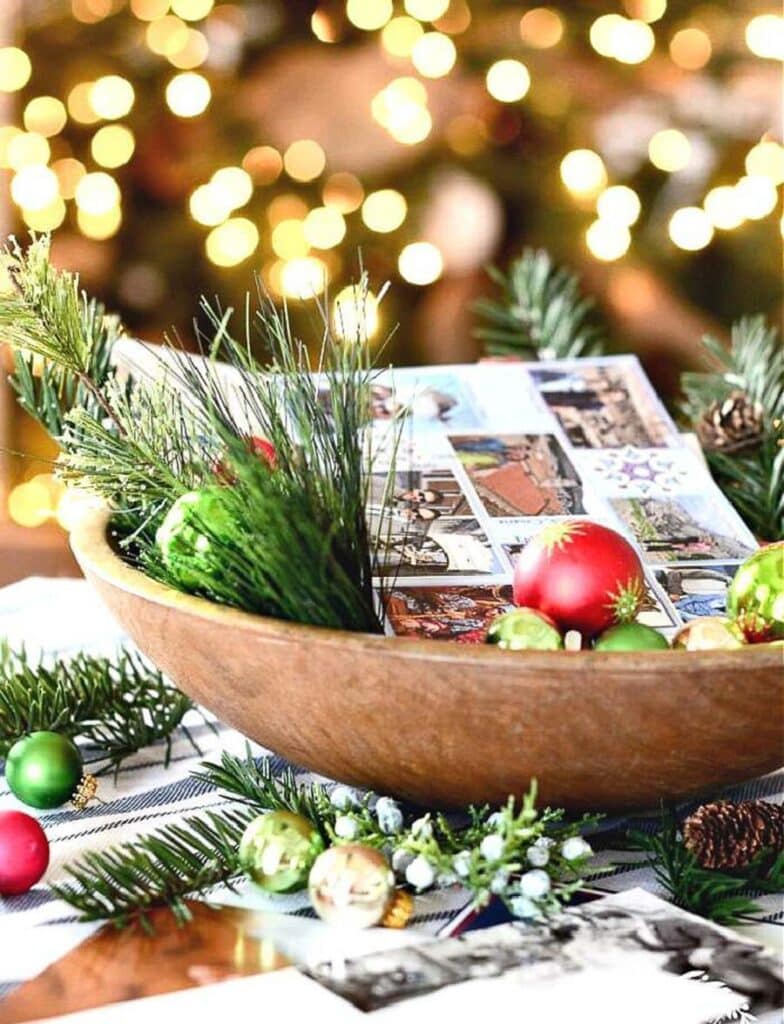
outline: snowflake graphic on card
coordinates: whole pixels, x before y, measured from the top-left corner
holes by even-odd
[[[665,449],[643,449],[628,446],[619,449],[605,450],[591,459],[590,472],[601,481],[605,489],[619,495],[630,494],[641,496],[676,493],[682,491],[695,467],[692,457],[683,458],[684,453]]]

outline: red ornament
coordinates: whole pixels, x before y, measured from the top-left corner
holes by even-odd
[[[263,437],[252,436],[247,441],[249,450],[267,464],[270,470],[276,469],[277,463],[277,454],[274,445]],[[223,459],[219,459],[214,466],[214,473],[220,482],[229,485],[233,484],[236,480],[236,476]]]
[[[49,861],[49,844],[45,834],[39,823],[31,816],[19,811],[0,811],[0,896],[10,896],[25,893],[45,874]]]
[[[634,619],[645,592],[643,570],[639,557],[631,544],[615,531],[590,521],[573,520],[547,526],[530,541],[517,558],[514,576],[514,600],[517,605],[535,609],[551,617],[563,631],[577,630],[585,637],[593,637],[613,625]]]

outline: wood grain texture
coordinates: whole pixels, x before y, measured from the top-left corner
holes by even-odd
[[[106,513],[91,513],[72,535],[72,548],[86,576],[139,647],[186,692],[242,732],[290,760],[331,777],[431,805],[458,806],[471,802],[499,802],[526,790],[532,776],[538,778],[542,802],[573,809],[616,810],[652,806],[661,799],[684,797],[773,771],[784,761],[784,649],[769,644],[733,652],[508,652],[489,647],[366,635],[297,625],[240,612],[163,587],[119,560],[106,541]]]

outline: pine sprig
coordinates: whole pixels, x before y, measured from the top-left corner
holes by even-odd
[[[16,740],[32,731],[48,730],[84,740],[96,749],[98,769],[91,765],[94,774],[115,769],[130,755],[156,742],[165,741],[167,763],[171,746],[171,737],[193,705],[189,698],[171,686],[157,670],[151,668],[135,655],[123,653],[115,660],[79,654],[67,661],[40,664],[32,661],[24,650],[12,651],[4,641],[0,646],[0,756],[4,756]]]
[[[706,456],[721,488],[756,535],[764,540],[779,540],[784,533],[784,348],[775,329],[767,326],[762,316],[742,318],[733,325],[729,349],[714,338],[706,337],[703,342],[713,368],[705,372],[683,374],[681,381],[684,394],[683,411],[694,427],[714,402],[722,403],[733,390],[740,390],[761,410],[762,438],[756,450],[737,454],[707,451]]]
[[[635,830],[629,833],[631,848],[646,853],[647,862],[659,883],[675,905],[721,924],[732,924],[751,914],[760,913],[760,908],[748,894],[752,892],[784,892],[784,851],[772,859],[769,852],[763,851],[746,867],[731,873],[706,869],[700,866],[692,852],[687,849],[673,813],[670,809],[663,811],[660,830],[651,835]]]
[[[474,331],[475,336],[483,341],[486,353],[492,356],[515,356],[519,358],[561,359],[595,355],[603,351],[604,333],[594,318],[594,302],[581,294],[578,278],[566,268],[555,267],[547,251],[527,249],[512,263],[508,275],[496,268],[491,268],[488,273],[501,290],[500,299],[481,299],[474,304],[474,311],[488,323]]]

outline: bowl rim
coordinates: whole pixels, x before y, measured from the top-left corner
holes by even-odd
[[[699,653],[702,667],[736,664],[739,670],[753,658],[755,667],[784,665],[784,649],[774,644],[749,645],[738,650],[687,652],[669,649],[630,652],[585,650],[577,651],[541,651],[509,652],[487,644],[460,644],[425,638],[410,638],[351,631],[291,622],[245,611],[182,592],[159,582],[125,562],[112,547],[107,536],[113,512],[105,506],[83,510],[70,533],[70,544],[76,560],[85,573],[96,577],[108,585],[163,607],[176,609],[199,618],[233,625],[271,640],[286,642],[301,641],[305,632],[317,635],[319,643],[338,644],[346,650],[365,650],[372,645],[378,654],[378,644],[393,645],[396,656],[430,660],[436,662],[486,662],[489,668],[496,667],[511,654],[525,654],[527,669],[563,670],[565,657],[569,656],[575,669],[594,671],[603,666],[617,670],[623,660],[629,671],[629,656],[653,656],[661,661],[663,669],[677,662],[682,669],[686,667],[682,655]]]

